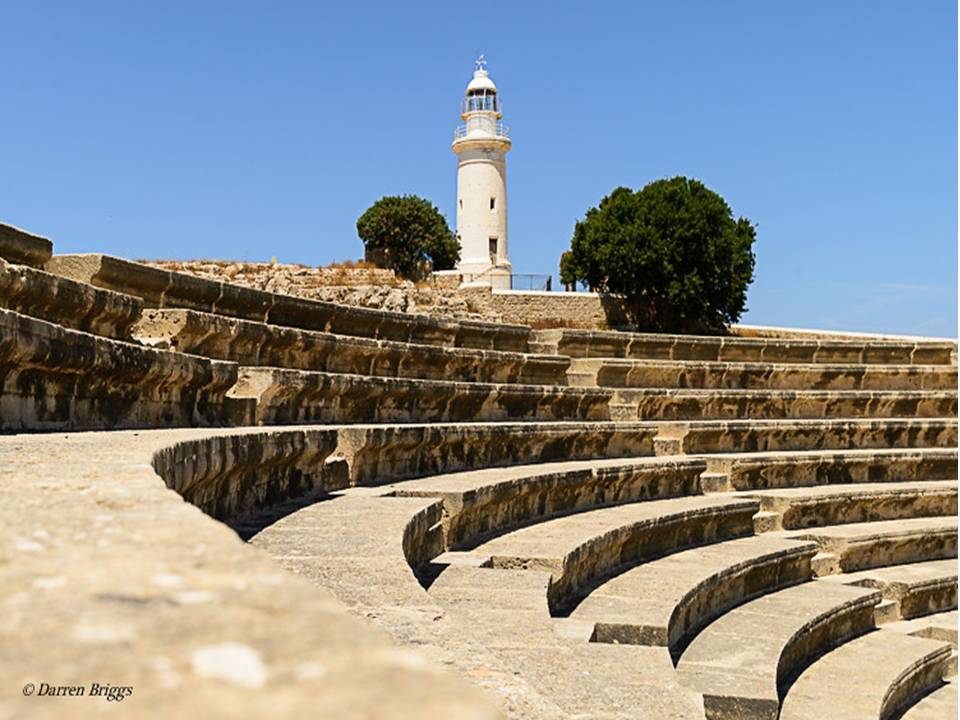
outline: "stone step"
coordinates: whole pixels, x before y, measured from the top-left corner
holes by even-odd
[[[943,481],[866,483],[748,491],[744,494],[759,500],[761,511],[778,515],[773,528],[791,530],[829,525],[856,523],[957,514],[957,480]]]
[[[442,604],[447,617],[453,616],[471,636],[480,638],[485,647],[508,659],[512,674],[528,681],[564,710],[564,717],[617,719],[634,717],[703,720],[702,702],[698,694],[679,685],[670,657],[665,648],[628,646],[584,642],[572,620],[550,618],[545,603],[549,574],[535,571],[498,570],[453,565],[446,567],[429,588],[430,597]]]
[[[822,581],[874,588],[881,591],[885,600],[894,601],[893,620],[910,619],[929,614],[957,609],[957,559],[941,559],[894,566],[880,567],[847,574],[825,576]]]
[[[552,612],[558,614],[569,610],[594,587],[609,577],[640,563],[689,547],[751,534],[751,518],[757,507],[756,501],[727,498],[693,496],[633,503],[587,511],[548,520],[514,530],[476,546],[471,554],[476,557],[490,558],[482,563],[493,568],[547,570],[552,575],[547,597]]]
[[[852,720],[889,720],[896,717],[918,699],[941,685],[945,666],[951,651],[949,644],[909,636],[875,631],[849,641],[829,652],[811,664],[792,685],[783,700],[780,720],[820,720],[828,707],[830,716]]]
[[[248,365],[352,374],[444,380],[448,381],[565,385],[569,358],[402,342],[297,329],[183,309],[146,310],[134,329],[134,336],[146,344]]]
[[[237,382],[236,364],[151,349],[70,329],[0,308],[0,431],[130,428],[244,424],[252,423],[254,407],[250,401],[227,398],[227,391]]]
[[[677,670],[683,684],[703,694],[706,717],[710,720],[777,720],[781,700],[790,684],[818,657],[832,648],[873,629],[874,606],[881,601],[880,591],[816,582],[808,582],[761,596],[729,611],[702,630],[690,643],[679,658]]]
[[[649,645],[666,645],[674,656],[679,654],[686,642],[710,622],[732,608],[756,597],[811,578],[810,560],[817,550],[816,544],[761,536],[754,536],[721,542],[674,553],[632,568],[612,578],[593,590],[571,613],[571,618],[590,622],[594,628],[592,638],[595,642]]]
[[[25,265],[37,268],[42,268],[52,255],[52,243],[47,238],[27,232],[11,225],[0,222],[0,257],[11,263]]]
[[[955,390],[916,391],[910,390],[755,390],[719,389],[703,390],[654,388],[639,390],[616,388],[611,403],[611,411],[618,419],[669,420],[764,418],[880,417],[944,417],[957,415],[957,394]]]
[[[957,422],[955,418],[917,419],[896,418],[890,419],[758,420],[712,421],[661,423],[662,448],[657,454],[740,453],[794,451],[939,447],[952,447],[957,445]]]
[[[954,609],[934,613],[906,620],[902,620],[884,625],[881,629],[886,632],[897,632],[903,634],[946,642],[956,651],[958,646],[958,611]],[[956,670],[954,666],[953,670],[954,674]]]
[[[899,720],[952,720],[958,716],[958,695],[956,677],[951,681],[943,684],[919,700],[904,712]]]
[[[629,459],[595,459],[493,468],[438,475],[394,484],[389,488],[396,496],[429,497],[442,498],[444,509],[442,524],[446,550],[469,550],[493,536],[518,527],[549,518],[600,507],[657,498],[699,494],[698,477],[707,464],[703,460],[646,457]]]
[[[710,459],[710,470],[716,475],[715,484],[724,489],[734,489],[743,491],[806,486],[904,481],[950,480],[956,477],[958,456],[955,448],[845,450],[841,452],[787,453],[735,457],[729,460],[722,458]]]
[[[700,361],[791,363],[936,364],[956,364],[956,343],[951,341],[892,340],[875,338],[849,339],[803,338],[799,337],[761,338],[650,334],[567,329],[533,331],[531,341],[542,353],[566,355],[577,358],[625,358]]]
[[[957,517],[947,516],[846,524],[780,533],[784,537],[816,542],[821,550],[811,563],[815,574],[821,576],[842,572],[849,573],[877,567],[957,557]]]
[[[419,315],[396,313],[320,301],[273,293],[161,269],[101,254],[56,255],[45,265],[48,271],[100,287],[141,297],[147,307],[188,309],[295,328],[408,342],[522,352],[527,351],[530,328],[523,326],[435,318]]]
[[[276,368],[241,367],[237,384],[230,392],[233,397],[255,399],[257,404],[257,423],[264,424],[387,422],[451,422],[528,420],[532,421],[609,420],[609,395],[597,389],[534,385],[471,383],[341,374]]]
[[[917,364],[901,365],[853,364],[840,365],[787,363],[783,364],[643,360],[599,358],[595,359],[573,359],[568,374],[570,384],[588,387],[734,389],[802,390],[957,390],[957,366],[940,364],[926,365]]]
[[[14,265],[0,258],[0,307],[57,324],[64,327],[121,340],[130,340],[130,328],[139,318],[142,311],[142,303],[138,298],[98,288],[23,265]]]

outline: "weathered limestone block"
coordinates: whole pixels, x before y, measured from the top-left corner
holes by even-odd
[[[882,418],[905,417],[948,417],[957,415],[957,394],[955,390],[926,391],[792,390],[754,390],[632,389],[616,388],[611,403],[611,414],[617,419],[654,420],[738,419],[743,417],[752,419],[849,417]]]
[[[924,341],[890,340],[871,338],[839,340],[790,337],[752,338],[733,336],[724,337],[634,333],[557,329],[533,331],[530,344],[538,352],[567,355],[577,358],[626,358],[686,361],[763,362],[773,363],[894,364],[956,364],[956,343],[951,341]]]
[[[242,367],[237,384],[231,391],[232,397],[257,399],[257,421],[262,424],[294,424],[308,422],[447,422],[513,420],[609,420],[608,400],[610,396],[602,390],[526,385],[466,383],[340,374],[274,368]]]
[[[774,720],[778,717],[781,697],[791,681],[824,652],[873,628],[873,610],[882,598],[878,591],[822,583],[805,583],[757,598],[726,613],[696,636],[680,657],[677,669],[682,682],[689,687],[703,693],[706,716],[718,720]]]
[[[789,488],[748,492],[759,500],[761,511],[777,513],[780,517],[779,526],[786,529],[796,529],[838,524],[950,515],[957,514],[957,481],[896,482],[890,483],[823,486],[804,488]]]
[[[707,465],[703,460],[684,459],[657,460],[642,458],[630,460],[597,460],[529,465],[447,474],[397,484],[394,491],[397,496],[441,497],[443,501],[443,534],[445,550],[463,550],[471,548],[492,536],[520,526],[575,512],[616,504],[697,493],[699,475]],[[416,568],[414,559],[409,557],[412,566]]]
[[[165,270],[104,255],[58,255],[47,262],[47,269],[57,274],[142,298],[148,307],[183,308],[303,329],[410,342],[525,352],[530,328],[470,321],[458,321],[355,307],[277,294]]]
[[[38,268],[42,268],[52,255],[52,243],[47,238],[29,233],[13,226],[0,222],[0,257],[12,263],[27,265]]]
[[[668,434],[678,443],[681,451],[690,454],[726,452],[752,452],[889,448],[949,447],[957,445],[957,421],[952,418],[925,419],[892,418],[894,419],[834,420],[768,420],[746,421],[710,421],[670,424],[662,424],[664,437]]]
[[[740,491],[837,484],[948,480],[955,479],[957,472],[957,450],[952,447],[896,450],[854,450],[846,452],[799,453],[770,457],[734,459],[727,473],[733,488]]]
[[[73,329],[122,340],[129,339],[131,326],[136,322],[142,312],[142,301],[138,298],[109,291],[22,265],[11,264],[0,258],[0,307],[45,320]]]
[[[957,367],[949,365],[868,365],[786,364],[637,360],[626,359],[574,359],[568,374],[571,385],[616,387],[726,389],[812,390],[957,390]]]
[[[511,352],[409,343],[296,329],[187,310],[146,310],[134,331],[134,336],[144,343],[252,366],[267,366],[328,372],[459,381],[564,385],[569,359],[558,356],[542,356]]]
[[[465,424],[358,426],[341,428],[337,454],[348,460],[352,485],[375,485],[402,479],[483,467],[500,467],[523,463],[599,458],[632,457],[652,454],[656,427],[642,423],[616,423],[559,422],[555,423],[473,423]]]
[[[348,470],[345,461],[330,458],[337,446],[337,431],[328,427],[307,430],[211,437],[182,442],[162,449],[153,457],[153,466],[169,487],[211,516],[235,525],[263,510],[291,500],[309,501],[349,486]]]
[[[294,575],[167,489],[150,464],[152,455],[166,446],[219,434],[218,430],[149,430],[93,433],[0,436],[0,522],[2,526],[0,582],[6,604],[5,642],[0,643],[0,674],[16,691],[3,700],[0,714],[13,718],[101,718],[105,713],[151,720],[190,718],[222,720],[244,717],[403,720],[428,717],[486,720],[503,717],[490,697],[427,660],[423,653],[396,645],[367,621],[352,615],[332,593]],[[85,686],[86,697],[40,697],[19,692],[28,683]],[[92,682],[133,689],[118,703],[88,694]]]
[[[591,592],[573,611],[571,618],[592,622],[594,628],[591,640],[595,642],[668,646],[674,658],[678,656],[690,638],[723,613],[749,600],[811,578],[810,561],[818,548],[814,543],[752,536],[681,551],[644,563],[610,579]]]
[[[0,430],[83,429],[243,424],[253,419],[252,403],[226,397],[227,390],[236,383],[237,365],[147,348],[68,329],[7,310],[0,310]]]
[[[813,569],[817,575],[852,572],[878,567],[957,557],[957,517],[932,517],[840,525],[787,532],[785,536],[816,542],[820,548],[821,569]]]
[[[823,580],[842,584],[875,588],[881,591],[885,600],[893,601],[895,605],[894,620],[909,619],[957,608],[957,583],[958,579],[957,560],[953,559],[932,560],[908,564],[875,568],[858,572],[826,576]]]

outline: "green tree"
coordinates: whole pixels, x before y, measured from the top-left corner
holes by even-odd
[[[560,262],[563,279],[583,281],[594,291],[623,294],[637,327],[642,330],[665,332],[723,332],[728,325],[737,321],[745,308],[747,288],[752,281],[755,262],[752,246],[757,230],[747,218],[734,219],[732,211],[723,198],[696,180],[679,177],[654,181],[636,192],[624,187],[617,188],[576,224],[569,255]]]
[[[376,257],[383,266],[391,268],[404,277],[418,277],[422,272],[428,260],[435,270],[452,269],[460,259],[460,246],[457,238],[450,229],[444,217],[431,202],[415,195],[383,197],[366,210],[357,222],[357,233],[364,242],[368,257]]]

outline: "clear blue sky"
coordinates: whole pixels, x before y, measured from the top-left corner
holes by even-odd
[[[516,272],[553,273],[578,218],[617,185],[640,187],[653,179],[680,174],[699,178],[759,226],[756,276],[743,322],[953,336],[957,326],[957,8],[950,0],[771,2],[409,2],[0,2],[0,219],[49,236],[58,252],[100,251],[130,257],[270,259],[314,264],[362,256],[354,221],[369,204],[384,194],[416,193],[432,199],[454,223],[455,157],[449,149],[460,97],[480,51],[501,91],[515,144],[508,159],[510,254]]]

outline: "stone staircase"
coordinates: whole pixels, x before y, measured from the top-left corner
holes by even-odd
[[[0,668],[16,682],[133,684],[137,715],[227,717],[262,712],[277,716],[624,718],[937,718],[956,708],[957,506],[957,344],[949,341],[852,337],[698,337],[530,328],[383,312],[269,293],[100,255],[53,255],[50,241],[0,224],[0,431],[0,459],[8,474],[2,521],[12,530],[0,571],[14,626],[25,628],[0,650]],[[0,716],[64,716],[57,699],[0,698]],[[98,715],[99,706],[74,704],[70,716]]]

